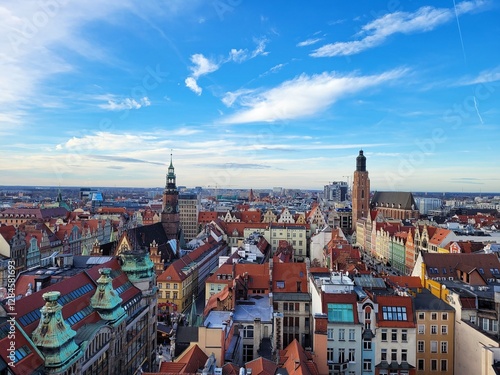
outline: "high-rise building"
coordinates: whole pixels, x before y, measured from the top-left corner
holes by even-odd
[[[347,182],[343,181],[336,181],[324,186],[324,198],[327,200],[337,202],[344,202],[347,198],[348,186]]]
[[[175,174],[171,154],[171,159],[166,178],[166,185],[163,194],[163,200],[161,218],[161,222],[169,240],[176,239],[177,241],[180,237],[180,218],[178,198],[179,194],[176,185],[176,176]]]
[[[198,194],[192,193],[181,193],[178,198],[179,206],[180,224],[186,241],[189,241],[196,237],[199,232],[198,223],[198,217],[200,209],[200,198]]]
[[[366,168],[366,158],[363,154],[363,150],[360,150],[357,158],[356,159],[356,169],[354,173],[352,195],[352,225],[355,229],[357,220],[367,216],[369,212],[370,186],[370,182]]]

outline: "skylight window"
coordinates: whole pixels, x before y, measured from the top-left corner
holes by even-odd
[[[403,321],[407,321],[407,314],[406,307],[397,306],[383,306],[382,308],[383,318],[384,320]]]
[[[354,323],[354,317],[353,308],[352,304],[348,304],[328,303],[328,322],[343,322]]]

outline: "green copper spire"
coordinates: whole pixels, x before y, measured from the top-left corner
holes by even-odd
[[[122,299],[112,287],[112,280],[110,276],[111,268],[102,268],[98,270],[101,275],[97,282],[98,286],[96,291],[90,302],[92,307],[97,310],[102,319],[112,322],[118,322],[126,317],[126,313],[121,305]]]
[[[76,333],[65,321],[62,316],[62,307],[57,301],[60,295],[59,291],[53,291],[42,294],[46,303],[41,309],[41,316],[38,327],[33,331],[32,336],[33,343],[37,346],[44,355],[45,363],[45,367],[63,369],[73,363],[76,357],[82,354],[80,347],[75,343],[74,339]]]
[[[148,252],[132,251],[125,251],[120,254],[123,262],[122,269],[127,275],[130,281],[133,283],[152,277],[154,273],[154,264],[150,258]]]
[[[189,325],[192,326],[197,326],[198,320],[196,305],[195,295],[193,293],[192,297],[192,301],[190,314],[189,319]]]

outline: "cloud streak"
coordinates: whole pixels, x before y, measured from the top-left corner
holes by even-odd
[[[203,54],[193,54],[190,58],[193,65],[189,68],[193,73],[185,79],[185,86],[198,95],[201,95],[203,90],[198,83],[198,79],[202,76],[212,73],[218,70],[222,65],[230,62],[241,63],[245,61],[261,55],[266,55],[269,53],[265,50],[267,42],[267,38],[261,38],[259,39],[254,39],[254,41],[257,45],[253,51],[249,51],[246,49],[231,49],[228,56],[229,57],[217,59],[205,57]]]
[[[324,45],[310,54],[313,57],[329,57],[354,55],[383,44],[391,35],[398,34],[408,34],[420,32],[427,32],[432,30],[439,26],[449,22],[460,15],[471,12],[481,7],[486,2],[479,0],[475,1],[465,1],[456,5],[456,9],[446,8],[437,8],[429,6],[425,6],[412,13],[408,12],[399,12],[389,13],[364,25],[357,36],[361,36],[361,39],[347,42],[337,42]]]
[[[231,97],[232,101],[226,100],[232,104],[237,101],[243,109],[223,119],[221,123],[232,124],[237,124],[259,122],[270,122],[293,119],[310,116],[326,109],[336,101],[345,96],[364,89],[401,78],[407,73],[407,69],[397,69],[377,75],[363,76],[348,75],[342,76],[332,72],[325,72],[321,74],[311,75],[303,74],[276,87],[259,93],[253,91],[247,95],[243,94]]]
[[[107,99],[107,103],[98,105],[99,108],[111,111],[117,111],[135,109],[139,109],[143,107],[147,107],[151,105],[150,101],[148,97],[144,97],[137,100],[132,98],[118,99]]]

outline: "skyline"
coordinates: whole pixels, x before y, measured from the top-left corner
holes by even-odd
[[[207,3],[200,0],[139,3],[132,1],[79,1],[69,4],[62,0],[7,2],[0,5],[0,51],[3,74],[0,83],[0,185],[163,187],[172,151],[178,185],[229,188],[271,188],[275,186],[321,190],[329,181],[347,180],[351,184],[359,149],[364,149],[372,190],[500,192],[500,180],[494,174],[500,166],[496,142],[500,139],[499,114],[500,95],[499,34],[499,6],[492,1],[420,2],[415,1],[374,4],[365,0],[355,4],[314,1],[305,6],[301,4],[216,0]]]

